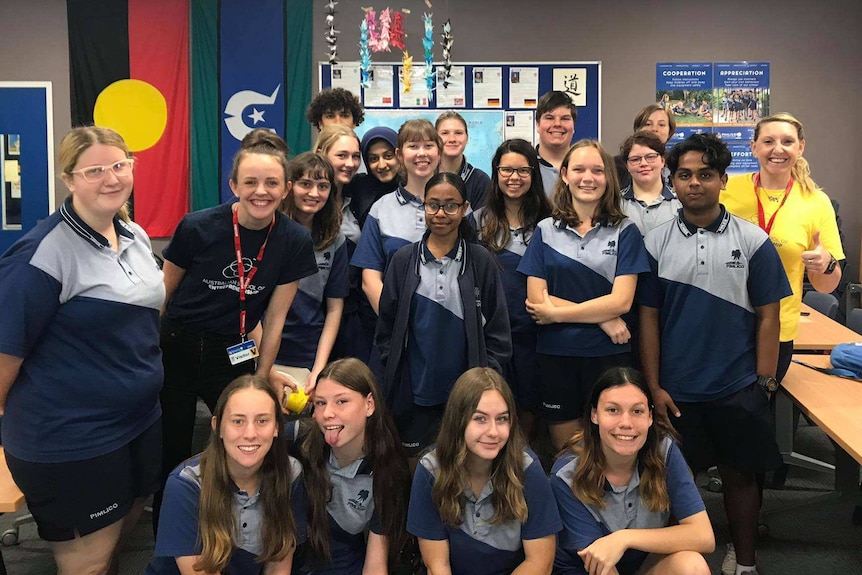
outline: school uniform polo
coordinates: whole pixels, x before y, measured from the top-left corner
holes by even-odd
[[[384,196],[372,205],[365,223],[360,240],[350,264],[355,267],[363,269],[371,269],[384,272],[392,256],[399,248],[420,240],[426,229],[425,213],[421,200],[407,191],[404,187],[400,186],[396,191]]]
[[[553,207],[554,201],[554,194],[557,183],[560,177],[560,170],[556,168],[549,162],[543,159],[539,152],[539,147],[537,144],[536,148],[540,169],[540,174],[546,199]]]
[[[516,270],[533,235],[533,231],[525,231],[523,227],[514,228],[509,226],[510,235],[509,242],[501,251],[494,253],[501,271],[501,278],[509,310],[509,318],[512,333],[535,332],[537,327],[535,321],[527,314],[525,303],[527,296],[525,275]],[[484,216],[487,212],[486,208],[482,207],[472,213],[470,219],[471,224],[477,232],[481,240],[481,229]]]
[[[551,487],[562,519],[563,529],[559,534],[553,572],[567,575],[586,574],[583,563],[577,552],[587,547],[599,539],[617,531],[625,529],[651,529],[667,527],[671,519],[682,520],[706,509],[679,447],[668,437],[661,439],[660,448],[664,454],[666,469],[665,480],[671,508],[663,511],[650,511],[643,502],[639,491],[641,466],[636,468],[627,486],[613,486],[605,480],[604,493],[604,507],[584,503],[577,499],[572,490],[572,482],[580,458],[570,450],[559,457],[553,466],[550,478]],[[620,573],[634,573],[649,554],[636,549],[627,549],[616,566]]]
[[[317,273],[300,280],[297,293],[286,318],[282,333],[282,341],[277,357],[277,364],[312,369],[326,318],[326,299],[345,299],[349,290],[348,278],[347,248],[345,236],[339,233],[334,242],[324,249],[314,251],[318,269]]]
[[[486,196],[491,185],[491,180],[487,173],[480,169],[476,168],[468,162],[465,157],[462,161],[461,167],[459,171],[459,175],[466,185],[467,191],[467,200],[473,210],[478,209],[484,205]]]
[[[326,465],[332,491],[332,495],[327,507],[330,523],[330,549],[331,559],[324,564],[316,563],[311,555],[308,546],[298,551],[298,555],[294,562],[294,571],[300,574],[313,573],[317,575],[361,575],[364,564],[366,551],[366,532],[370,530],[378,535],[383,533],[375,508],[373,485],[373,474],[370,462],[363,458],[341,468],[331,451]]]
[[[528,509],[528,518],[524,524],[514,518],[499,524],[492,524],[491,520],[495,514],[493,488],[489,480],[477,498],[468,485],[463,492],[464,502],[460,525],[448,525],[443,522],[432,499],[432,489],[438,475],[439,465],[435,449],[422,457],[414,475],[408,512],[407,531],[418,538],[430,540],[448,540],[450,565],[453,575],[500,575],[510,573],[524,561],[523,541],[538,539],[557,533],[563,526],[546,476],[536,455],[528,449],[523,452],[524,472],[523,491]]]
[[[757,320],[755,308],[779,301],[792,293],[781,262],[771,241],[759,227],[730,214],[722,205],[720,215],[705,228],[699,228],[685,219],[682,212],[674,219],[652,230],[644,238],[652,274],[644,276],[639,287],[638,303],[660,310],[659,320],[661,335],[660,381],[662,386],[676,401],[689,402],[709,401],[728,396],[750,385],[756,378],[756,334]]]
[[[146,571],[146,575],[180,575],[175,558],[200,555],[202,551],[199,530],[199,509],[202,481],[199,455],[179,465],[169,476],[164,491],[154,557]],[[264,566],[255,560],[263,552],[262,531],[264,518],[260,492],[250,494],[232,485],[232,507],[236,529],[229,562],[222,575],[257,575],[263,573]],[[291,509],[296,529],[296,544],[304,543],[306,536],[307,496],[301,477],[302,469],[298,461],[290,456],[291,492]]]
[[[640,231],[642,236],[652,229],[665,222],[674,219],[682,205],[667,185],[663,187],[661,194],[652,202],[648,204],[636,198],[633,188],[630,184],[621,191],[622,198],[621,207],[626,216],[633,221]]]
[[[0,308],[4,313],[0,326],[0,353],[24,359],[9,392],[2,421],[3,447],[17,459],[37,463],[58,463],[90,459],[119,450],[152,426],[160,417],[159,394],[163,377],[159,336],[159,311],[165,295],[162,273],[153,257],[149,240],[138,224],[113,219],[118,242],[117,251],[75,213],[70,197],[61,207],[10,247],[0,260]]]
[[[572,302],[579,303],[611,294],[615,277],[642,273],[649,270],[642,238],[636,225],[628,218],[615,225],[601,222],[582,235],[561,221],[547,218],[539,223],[517,269],[521,274],[545,279],[549,294]],[[536,352],[545,354],[578,357],[600,357],[630,352],[630,344],[614,344],[597,324],[575,323],[557,323],[539,326]]]

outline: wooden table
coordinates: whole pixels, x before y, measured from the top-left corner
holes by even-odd
[[[787,396],[842,449],[836,449],[836,471],[835,480],[836,490],[846,493],[859,491],[859,465],[862,461],[862,382],[825,374],[794,362],[790,367],[782,383],[783,395]],[[827,356],[795,355],[794,359],[819,367],[829,367]]]
[[[800,317],[797,336],[794,342],[794,351],[831,351],[837,344],[858,341],[862,340],[862,336],[852,330],[822,314],[802,302],[802,313],[807,314]]]

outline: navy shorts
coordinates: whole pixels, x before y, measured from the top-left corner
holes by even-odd
[[[684,456],[694,472],[706,470],[715,465],[726,465],[742,473],[760,473],[776,469],[782,462],[774,434],[775,428],[767,394],[756,382],[730,395],[713,401],[687,403],[675,402],[681,413],[679,418],[671,417],[671,421],[682,438],[681,445]]]
[[[504,367],[504,375],[512,391],[517,407],[524,411],[535,412],[539,404],[539,398],[535,383],[536,370],[537,368],[535,347],[536,349],[537,332],[515,332],[511,333],[513,353],[511,360]]]
[[[14,480],[25,496],[28,507],[36,522],[39,535],[45,541],[66,541],[74,539],[77,534],[84,536],[114,524],[128,514],[135,500],[153,494],[161,485],[160,463],[161,459],[162,429],[161,420],[157,422],[128,444],[113,452],[86,460],[58,463],[36,463],[19,460],[6,452],[6,460]]]
[[[422,406],[414,404],[411,408],[399,416],[395,417],[395,422],[401,443],[405,453],[408,457],[418,457],[420,453],[435,442],[439,429],[445,407],[445,404],[434,406]]]
[[[588,403],[590,394],[595,383],[603,372],[612,367],[631,367],[631,354],[627,353],[596,357],[579,357],[552,355],[537,353],[536,387],[540,398],[540,413],[547,422],[571,421],[584,416],[584,406]]]

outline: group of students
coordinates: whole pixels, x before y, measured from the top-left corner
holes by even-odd
[[[124,207],[132,190],[134,159],[117,133],[101,128],[75,128],[60,144],[60,164],[71,198],[0,258],[0,303],[13,315],[0,332],[0,386],[5,412],[2,423],[7,462],[62,573],[106,572],[115,565],[117,543],[153,491],[157,543],[151,573],[377,573],[396,563],[407,531],[416,537],[430,573],[708,573],[702,554],[714,546],[711,527],[689,472],[719,465],[732,538],[723,572],[756,575],[754,551],[762,474],[778,464],[768,398],[788,366],[805,272],[817,290],[834,290],[843,257],[831,205],[807,172],[801,123],[784,114],[760,121],[752,145],[761,172],[727,179],[730,153],[713,135],[694,135],[666,154],[665,144],[675,129],[673,116],[657,104],[643,109],[615,159],[595,140],[572,141],[578,111],[565,93],[549,92],[536,105],[537,148],[518,138],[499,145],[489,177],[466,161],[467,124],[456,112],[443,113],[436,123],[408,119],[398,132],[375,127],[360,140],[352,130],[364,117],[360,103],[348,91],[327,89],[309,106],[309,120],[321,131],[313,150],[288,159],[285,142],[268,130],[251,131],[234,160],[229,184],[237,201],[187,215],[179,224],[159,270],[144,231],[129,220]],[[301,385],[312,395],[314,423],[282,424],[283,392]],[[536,415],[546,421],[559,456],[548,480],[529,444],[534,438]],[[211,441],[202,455],[189,460],[197,396],[213,413]],[[56,484],[76,496],[57,500]]]

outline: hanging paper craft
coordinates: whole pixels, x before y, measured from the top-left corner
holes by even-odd
[[[376,12],[372,9],[368,8],[366,12],[365,18],[368,34],[368,45],[371,51],[377,52],[378,36],[376,16]]]
[[[424,14],[423,18],[425,34],[423,42],[425,61],[425,77],[429,103],[433,98],[434,83],[433,52],[432,50],[434,45],[433,36],[433,27],[432,18],[433,14]]]
[[[338,2],[334,0],[329,0],[326,5],[327,10],[325,19],[327,27],[327,31],[324,38],[328,46],[328,60],[331,65],[337,63],[337,35],[339,31],[335,30],[334,24],[335,10],[335,6]]]
[[[441,34],[442,42],[443,65],[445,74],[443,83],[444,88],[448,88],[451,76],[452,59],[451,58],[451,50],[453,42],[453,38],[451,32],[451,24],[449,19],[442,25],[443,34]]]
[[[369,29],[367,20],[363,20],[360,25],[360,41],[359,45],[360,63],[360,83],[363,88],[368,88],[370,85],[370,72],[371,61],[369,47]]]
[[[382,10],[379,17],[380,26],[379,31],[379,38],[377,44],[377,49],[373,51],[390,51],[390,36],[391,16],[391,12],[389,8]]]
[[[405,50],[405,44],[403,38],[405,35],[403,31],[403,16],[402,12],[395,12],[392,16],[392,20],[389,35],[389,42],[392,47],[401,50]]]
[[[404,94],[411,92],[411,85],[412,63],[413,59],[406,50],[402,55],[402,60],[401,81],[404,87],[403,92]]]

